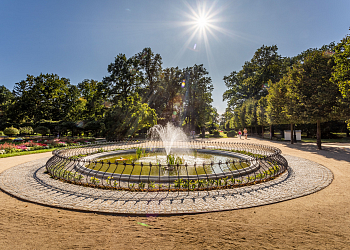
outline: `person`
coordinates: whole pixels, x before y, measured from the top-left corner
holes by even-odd
[[[247,131],[247,129],[245,127],[243,132],[244,132],[245,139],[247,139],[247,134],[248,136]]]
[[[239,129],[238,134],[239,139],[241,139],[242,131],[240,130]]]

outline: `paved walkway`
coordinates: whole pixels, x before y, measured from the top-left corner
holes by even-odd
[[[43,166],[48,158],[41,159],[19,165],[3,172],[0,176],[0,188],[10,194],[22,199],[44,205],[75,210],[102,212],[106,213],[151,215],[160,214],[179,214],[198,213],[229,210],[252,207],[270,204],[303,196],[316,192],[328,186],[333,181],[333,175],[330,170],[314,162],[293,156],[285,156],[290,166],[286,173],[272,181],[251,186],[225,190],[190,192],[133,192],[97,189],[64,183],[53,179],[44,173],[45,169]]]

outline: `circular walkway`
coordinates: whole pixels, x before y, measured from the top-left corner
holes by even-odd
[[[333,179],[333,174],[329,169],[312,161],[288,155],[284,155],[289,164],[289,171],[272,181],[255,185],[232,189],[208,191],[186,192],[133,192],[97,189],[65,183],[53,179],[44,173],[47,158],[22,164],[4,171],[0,176],[0,188],[7,193],[24,200],[54,207],[85,211],[121,214],[152,215],[187,214],[230,210],[265,205],[296,198],[316,192],[330,185]]]

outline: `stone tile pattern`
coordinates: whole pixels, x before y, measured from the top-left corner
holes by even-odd
[[[223,190],[187,192],[136,192],[96,189],[62,182],[51,178],[44,172],[47,159],[43,159],[19,165],[3,172],[0,176],[0,188],[7,193],[24,200],[54,207],[76,210],[120,214],[150,215],[185,214],[231,210],[271,204],[311,194],[320,190],[330,185],[333,179],[333,174],[329,169],[312,161],[292,156],[284,155],[289,164],[288,172],[271,181],[251,186]]]

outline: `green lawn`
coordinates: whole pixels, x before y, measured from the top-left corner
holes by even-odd
[[[29,151],[24,151],[18,152],[7,154],[0,154],[0,158],[5,158],[14,156],[25,155],[41,153],[54,151],[54,150],[62,148],[61,149],[63,148],[61,146],[60,148],[56,148],[44,149]]]

